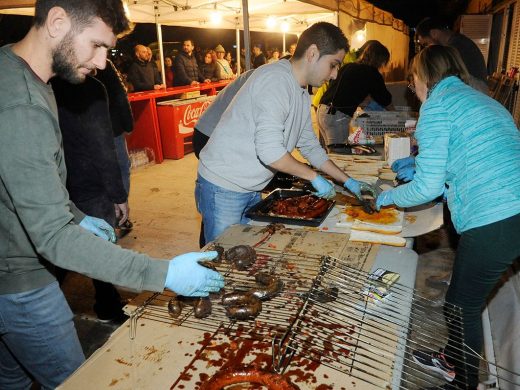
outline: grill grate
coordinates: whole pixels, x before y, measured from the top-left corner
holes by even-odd
[[[378,303],[370,302],[362,292],[371,284],[369,274],[359,270],[359,258],[368,257],[372,246],[363,244],[345,243],[338,258],[311,254],[292,249],[291,244],[298,241],[303,233],[296,233],[294,239],[282,251],[265,246],[257,247],[257,261],[249,271],[237,271],[228,263],[217,264],[216,268],[226,278],[226,292],[249,289],[255,285],[254,274],[260,270],[276,275],[284,282],[283,292],[271,300],[263,302],[263,311],[252,321],[234,321],[229,319],[218,299],[213,299],[212,314],[204,319],[195,319],[192,307],[186,307],[179,318],[174,319],[168,315],[167,303],[175,295],[170,292],[152,295],[131,314],[130,337],[135,337],[137,319],[142,318],[196,329],[216,335],[223,332],[239,334],[241,338],[249,338],[259,342],[272,344],[272,368],[279,373],[288,372],[296,358],[306,358],[362,381],[371,388],[416,389],[440,382],[439,376],[429,373],[414,363],[411,351],[417,349],[437,350],[445,345],[446,340],[438,335],[439,326],[444,326],[443,312],[432,313],[431,302],[417,294],[415,290],[395,282],[389,290],[390,294]],[[459,308],[451,307],[454,313],[452,323],[461,331],[461,314]],[[335,295],[331,302],[324,302],[329,295]],[[227,250],[233,245],[220,244]]]

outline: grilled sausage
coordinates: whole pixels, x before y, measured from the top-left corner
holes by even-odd
[[[225,256],[227,260],[233,263],[237,269],[241,271],[245,270],[256,261],[256,252],[251,246],[247,245],[239,245],[231,248],[225,252]]]
[[[219,372],[210,379],[202,384],[200,388],[202,390],[220,390],[230,385],[242,383],[248,383],[262,385],[271,390],[299,390],[299,387],[294,384],[282,375],[270,372],[253,367],[239,367],[237,368],[231,367]]]
[[[168,313],[174,318],[178,318],[180,315],[182,311],[182,305],[179,300],[175,297],[171,299],[170,299],[168,303]]]
[[[251,302],[246,305],[236,306],[232,306],[226,307],[226,314],[229,318],[239,320],[246,320],[255,318],[261,312],[262,308],[262,303],[258,298],[254,297],[255,300],[251,300]]]
[[[226,309],[226,313],[229,318],[240,320],[245,320],[254,318],[262,311],[262,304],[260,299],[254,296],[249,292],[236,292],[225,294],[222,298],[222,304]]]
[[[271,299],[282,291],[283,287],[283,282],[279,279],[272,275],[260,272],[255,275],[255,280],[264,287],[257,287],[250,290],[251,294],[263,301]]]
[[[212,310],[212,304],[210,299],[206,297],[201,297],[203,298],[199,298],[198,302],[195,304],[194,309],[194,316],[197,318],[205,318],[209,316],[211,314]]]

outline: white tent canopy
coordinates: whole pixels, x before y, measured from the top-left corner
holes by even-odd
[[[130,20],[135,23],[155,23],[157,27],[158,42],[162,42],[162,36],[161,25],[179,26],[201,28],[214,28],[235,29],[237,33],[237,59],[240,53],[239,30],[244,29],[244,41],[246,48],[246,64],[250,58],[249,47],[249,31],[277,32],[284,33],[288,32],[298,34],[305,30],[310,25],[319,21],[327,21],[337,25],[337,14],[327,9],[297,0],[186,0],[182,1],[166,0],[123,0]],[[0,14],[34,15],[34,1],[28,0],[0,0]],[[158,45],[163,59],[162,45]],[[162,74],[164,79],[164,64]]]
[[[243,23],[242,0],[186,0],[182,1],[162,0],[128,0],[124,1],[130,20],[137,23],[158,23],[164,25],[205,28],[244,29]],[[285,22],[286,32],[295,33],[300,33],[310,25],[318,21],[328,21],[335,24],[337,20],[336,13],[326,9],[297,0],[248,0],[249,18],[249,30],[254,31],[282,32],[282,23]],[[0,1],[0,13],[24,15],[33,15],[34,11],[32,5],[34,1],[6,0],[8,1]],[[216,13],[220,14],[221,19],[220,23],[213,22],[213,18]],[[268,18],[275,22],[274,26],[266,24]]]

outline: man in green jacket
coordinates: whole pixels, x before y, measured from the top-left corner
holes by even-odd
[[[82,214],[70,201],[65,186],[66,173],[55,99],[48,80],[56,75],[79,84],[94,68],[103,69],[106,65],[107,49],[115,45],[116,35],[129,28],[121,0],[40,0],[36,2],[34,25],[20,42],[0,48],[0,84],[3,88],[0,97],[0,389],[29,388],[33,378],[45,388],[55,388],[83,362],[84,358],[72,320],[72,314],[53,274],[53,264],[97,279],[140,290],[162,291],[166,287],[182,295],[204,296],[223,287],[223,279],[221,275],[198,264],[199,259],[216,257],[216,252],[190,253],[165,261],[120,248],[109,241],[115,234],[105,221]]]

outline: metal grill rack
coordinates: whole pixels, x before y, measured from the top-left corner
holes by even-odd
[[[442,312],[432,313],[430,301],[416,294],[415,290],[399,284],[394,284],[389,291],[389,295],[378,301],[371,300],[363,293],[372,283],[368,274],[348,266],[337,259],[324,256],[321,268],[314,282],[311,290],[294,321],[281,338],[273,341],[273,365],[277,372],[282,373],[286,370],[294,356],[303,354],[327,366],[372,385],[376,388],[389,389],[417,389],[444,383],[440,377],[423,369],[413,361],[412,350],[437,351],[445,346],[447,340],[438,334],[439,324],[445,324]],[[462,313],[460,308],[446,303],[444,310],[449,311],[450,325],[454,330],[456,343],[460,343],[462,349]],[[331,286],[337,287],[339,292],[337,297],[331,297],[331,302],[323,304],[323,292]],[[480,374],[484,377],[488,369],[481,365]]]
[[[257,261],[249,271],[237,271],[228,263],[217,264],[217,270],[223,274],[226,280],[226,292],[234,290],[247,290],[255,285],[254,274],[259,271],[273,273],[285,283],[283,292],[271,300],[263,303],[263,311],[252,321],[233,321],[227,317],[219,299],[213,299],[212,315],[204,319],[195,319],[192,308],[186,307],[179,318],[174,319],[168,315],[167,305],[174,293],[153,294],[131,314],[130,335],[134,338],[139,318],[192,328],[216,334],[224,330],[229,334],[235,332],[242,337],[272,343],[273,368],[280,373],[286,372],[296,357],[309,359],[364,382],[372,388],[395,389],[417,389],[442,382],[439,376],[427,372],[414,362],[411,354],[412,350],[437,350],[445,345],[446,339],[437,333],[440,324],[445,324],[442,312],[432,313],[431,301],[419,296],[415,290],[395,282],[389,290],[390,294],[379,302],[370,302],[362,292],[371,284],[369,274],[351,266],[343,258],[305,254],[290,250],[290,245],[282,251],[265,247],[257,248]],[[461,333],[461,314],[459,308],[451,307],[453,313],[452,324]],[[337,295],[329,302],[324,302],[324,297],[331,288],[337,288]],[[222,245],[227,249],[232,245]]]
[[[261,248],[262,250],[257,250],[257,260],[251,269],[247,271],[239,271],[235,269],[228,263],[224,262],[215,264],[217,269],[225,278],[226,292],[248,290],[255,286],[254,274],[260,270],[274,274],[282,280],[284,284],[283,292],[279,295],[268,301],[263,302],[263,309],[259,316],[248,322],[247,328],[255,328],[259,334],[271,337],[276,333],[283,333],[291,322],[294,315],[298,312],[303,301],[300,297],[304,296],[312,286],[312,281],[320,267],[320,256],[304,255],[300,253],[285,253],[281,251]],[[193,309],[186,306],[180,316],[174,320],[168,313],[167,303],[175,294],[166,290],[164,293],[156,293],[151,296],[131,314],[130,331],[131,337],[135,337],[137,320],[140,318],[188,327],[210,332],[214,332],[221,328],[232,328],[238,324],[227,317],[218,297],[212,299],[212,313],[208,318],[198,319],[193,316]],[[227,249],[231,246],[221,245]]]

